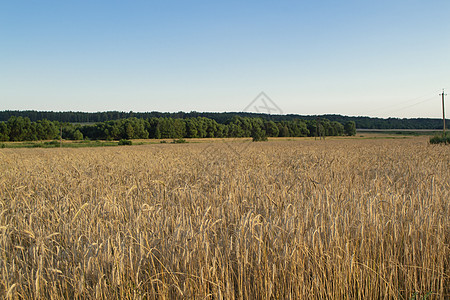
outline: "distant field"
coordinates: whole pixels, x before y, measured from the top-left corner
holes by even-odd
[[[447,146],[429,146],[427,137],[399,137],[395,139],[364,134],[356,138],[328,138],[324,141],[309,139],[279,139],[258,143],[241,140],[224,142],[192,141],[186,144],[150,144],[130,147],[29,149],[0,149],[0,298],[85,299],[270,299],[450,299],[450,152]]]
[[[443,130],[431,129],[357,129],[357,131],[364,132],[394,132],[398,131],[403,132],[439,132]]]
[[[432,135],[441,134],[443,130],[431,129],[357,129],[357,133],[380,133],[389,134],[408,135]]]
[[[81,140],[77,141],[69,140],[49,140],[45,141],[31,141],[9,142],[0,142],[0,148],[56,148],[60,147],[67,148],[107,147],[118,146],[119,142],[117,141],[93,140]],[[325,140],[356,139],[399,139],[408,138],[412,135],[429,135],[428,131],[423,134],[414,134],[417,132],[401,132],[379,131],[361,131],[355,136],[327,136]],[[185,143],[209,143],[213,142],[238,143],[251,141],[251,138],[188,138],[184,139],[180,139]],[[132,141],[134,145],[141,145],[167,143],[173,143],[178,139],[136,139]],[[269,137],[269,141],[286,141],[315,140],[321,138],[309,137]]]

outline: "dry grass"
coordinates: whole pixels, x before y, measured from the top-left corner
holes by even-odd
[[[428,299],[448,299],[450,295],[449,235],[450,155],[448,147],[427,145],[423,137],[405,140],[383,140],[272,141],[265,143],[233,143],[234,152],[224,143],[168,145],[149,145],[132,147],[81,149],[1,149],[0,156],[0,298],[59,298],[188,299],[417,299],[428,294]]]

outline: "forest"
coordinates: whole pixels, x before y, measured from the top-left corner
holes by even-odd
[[[257,140],[269,137],[292,137],[356,135],[355,123],[351,121],[344,124],[323,118],[311,120],[296,119],[279,121],[274,121],[261,118],[234,116],[227,122],[222,124],[212,119],[204,117],[181,118],[163,117],[155,117],[146,119],[134,117],[94,123],[76,123],[52,121],[45,119],[33,121],[28,117],[12,116],[5,122],[0,122],[0,141],[26,141],[59,139],[74,140],[109,140],[132,139],[169,139],[192,138],[216,138],[239,137],[252,137]]]
[[[0,112],[0,122],[6,122],[12,117],[19,117],[28,118],[34,122],[46,119],[46,120],[55,121],[66,123],[94,123],[133,118],[144,119],[160,118],[189,119],[203,117],[213,120],[220,124],[228,124],[234,116],[253,118],[260,118],[265,121],[272,121],[276,122],[291,121],[299,119],[306,120],[315,120],[317,117],[326,119],[331,122],[335,121],[344,124],[352,120],[358,129],[442,129],[442,119],[422,118],[375,118],[362,116],[354,117],[338,115],[305,116],[296,114],[278,115],[273,115],[260,113],[238,112],[181,112],[167,113],[153,111],[151,112],[121,112],[117,111],[97,112],[90,113],[86,112],[71,112],[35,111],[30,110],[26,111],[16,111],[6,110]],[[450,120],[446,121],[450,124]]]

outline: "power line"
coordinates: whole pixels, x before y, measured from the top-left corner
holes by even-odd
[[[442,92],[443,93],[439,95],[442,96],[442,105],[443,121],[443,135],[445,138],[446,133],[445,116],[445,109],[444,98],[447,94],[446,95],[443,88]]]
[[[434,100],[436,96],[435,97],[436,93],[440,90],[436,90],[431,93],[426,94],[422,96],[407,100],[391,105],[371,110],[364,113],[361,115],[366,115],[373,112],[378,112],[382,111],[395,112],[403,110],[426,102]],[[408,103],[409,103],[408,105],[392,110],[392,108],[396,107]],[[426,97],[428,97],[424,100],[422,99]]]
[[[436,96],[432,97],[431,97],[425,100],[418,102],[414,104],[409,105],[396,110],[390,111],[392,112],[396,112],[406,109],[416,106],[420,104],[434,100],[436,100]]]

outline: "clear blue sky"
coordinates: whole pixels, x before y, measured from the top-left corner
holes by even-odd
[[[384,117],[441,117],[440,91],[450,87],[450,1],[446,0],[275,1],[173,1],[63,0],[1,0],[0,5],[0,110],[106,111],[110,110],[137,111],[241,111],[263,90],[286,113],[364,115]]]

